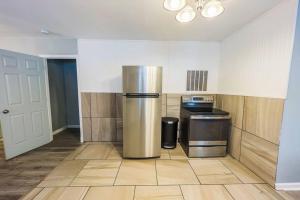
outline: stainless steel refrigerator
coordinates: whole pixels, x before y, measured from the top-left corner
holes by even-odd
[[[161,142],[161,103],[162,81],[162,67],[154,66],[123,66],[123,157],[128,158],[145,158],[158,157],[160,156]]]

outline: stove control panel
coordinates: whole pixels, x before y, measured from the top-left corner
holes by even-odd
[[[187,96],[182,96],[182,103],[213,103],[214,101],[214,96],[198,96],[200,95],[195,96],[191,96],[185,95]]]

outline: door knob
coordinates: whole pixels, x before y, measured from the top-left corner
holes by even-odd
[[[6,109],[1,112],[4,114],[8,114],[9,112],[10,111]]]

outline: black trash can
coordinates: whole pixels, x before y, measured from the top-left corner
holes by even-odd
[[[169,149],[171,149],[176,148],[177,138],[178,120],[179,122],[178,118],[170,117],[163,117],[162,120],[162,133],[161,144],[162,148]]]

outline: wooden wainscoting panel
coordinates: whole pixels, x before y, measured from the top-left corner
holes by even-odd
[[[284,100],[282,99],[259,98],[258,98],[257,103],[257,122],[256,135],[257,135],[273,143],[278,144],[279,144],[279,140],[282,121],[283,112],[284,104]]]
[[[116,117],[119,118],[123,118],[123,97],[122,93],[117,93],[116,96]]]
[[[93,118],[91,119],[92,127],[92,141],[101,141],[101,133],[99,133],[100,131],[100,118]]]
[[[85,142],[92,141],[92,129],[91,118],[82,118],[83,135],[83,139]]]
[[[180,110],[180,100],[182,95],[180,94],[167,94],[167,116],[170,117],[175,117],[179,118]]]
[[[91,96],[91,117],[113,118],[117,117],[116,116],[116,94],[114,93],[92,93]]]
[[[257,113],[257,97],[245,97],[244,115],[243,126],[243,130],[245,130],[248,132],[255,134],[256,132]]]
[[[276,144],[279,144],[280,131],[282,122],[282,118],[284,105],[284,100],[282,99],[263,98],[257,97],[246,97],[245,104],[245,116],[243,126],[243,130],[253,134],[266,140]]]
[[[229,151],[232,156],[236,159],[238,160],[240,159],[241,143],[242,134],[242,130],[233,126],[232,127],[231,134],[229,140]]]
[[[225,95],[217,94],[216,97],[215,103],[216,101],[215,106],[215,107],[219,109],[222,109],[222,105],[223,97]]]
[[[116,140],[121,142],[122,140],[123,142],[123,119],[121,118],[117,118],[116,121],[116,132],[117,130],[116,134],[117,136],[116,135]]]
[[[244,106],[244,96],[222,95],[222,109],[228,112],[230,112],[232,119],[232,124],[237,127],[241,129],[242,129],[243,118]]]
[[[278,152],[278,145],[272,143],[265,140],[261,138],[246,132],[243,132],[242,135],[241,152],[240,161],[264,180],[271,185],[274,186],[275,182],[277,162]]]
[[[92,118],[92,141],[116,141],[117,136],[116,123],[116,119],[114,118]]]
[[[82,113],[82,117],[91,117],[91,93],[81,93],[81,105]]]

